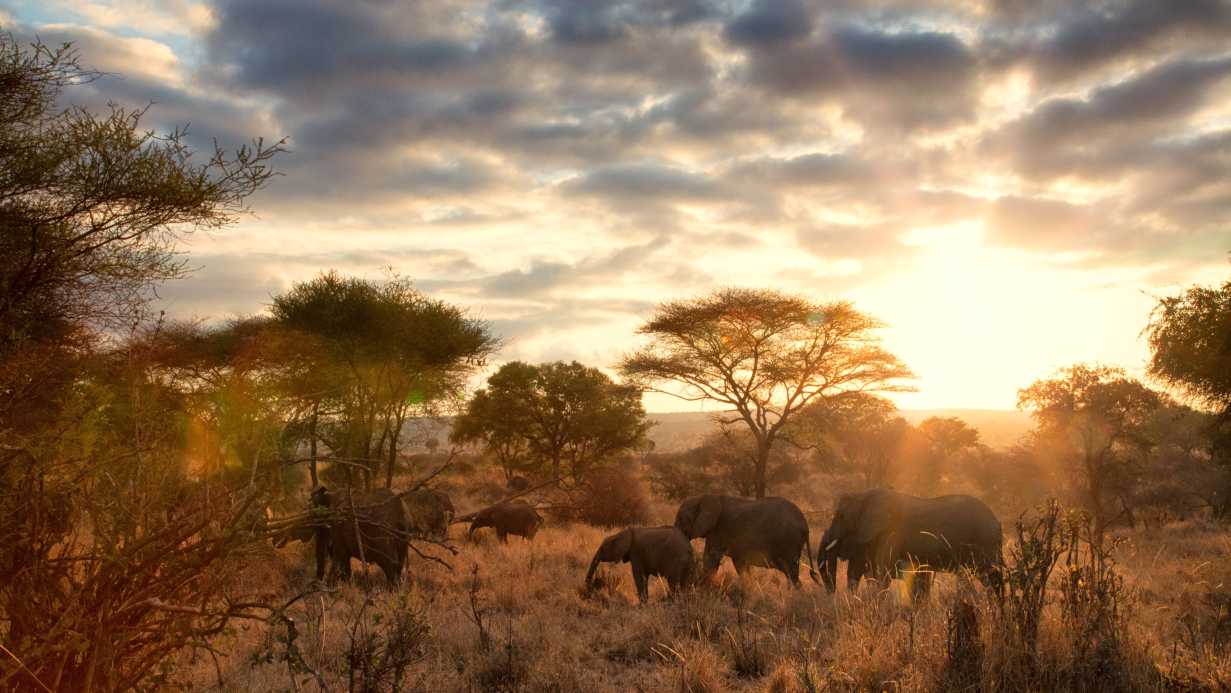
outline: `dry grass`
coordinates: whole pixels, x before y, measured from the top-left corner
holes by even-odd
[[[208,656],[185,668],[194,687],[241,690],[315,690],[323,681],[330,690],[362,689],[353,675],[355,634],[400,652],[406,664],[398,682],[402,690],[648,691],[1027,690],[1226,690],[1231,684],[1231,537],[1220,527],[1190,523],[1127,534],[1117,557],[1131,595],[1115,651],[1076,659],[1077,644],[1060,611],[1058,590],[1052,589],[1041,623],[1036,660],[1026,666],[1005,640],[997,603],[980,589],[948,576],[940,578],[924,604],[908,605],[900,582],[883,592],[867,581],[857,593],[829,595],[814,584],[792,592],[779,574],[762,569],[740,581],[725,565],[716,582],[668,601],[662,581],[652,581],[650,604],[639,607],[627,566],[607,566],[600,586],[589,591],[581,585],[590,554],[608,530],[579,524],[546,526],[532,543],[514,537],[504,546],[488,535],[472,545],[459,538],[452,571],[414,558],[405,590],[391,593],[376,570],[357,574],[356,582],[300,601],[287,611],[297,626],[296,649],[303,662],[291,683],[284,628],[255,627],[235,633],[217,667]],[[273,553],[257,578],[289,595],[309,584],[309,559],[302,549]],[[954,604],[966,600],[965,642],[954,656]],[[409,641],[387,646],[390,632],[401,614],[401,624],[412,623]],[[671,508],[653,506],[652,521],[668,522]],[[373,689],[392,689],[390,680]]]

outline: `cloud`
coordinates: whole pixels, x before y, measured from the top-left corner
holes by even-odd
[[[595,196],[618,200],[703,200],[715,198],[721,194],[721,188],[716,182],[703,174],[668,165],[653,163],[630,163],[604,166],[571,179],[562,184],[563,191],[573,194]]]
[[[276,162],[282,174],[252,201],[270,229],[304,229],[314,242],[294,240],[287,252],[258,237],[247,249],[201,250],[202,272],[168,291],[178,305],[205,314],[254,310],[289,283],[328,265],[366,276],[389,264],[408,269],[426,291],[487,310],[532,354],[565,353],[574,340],[593,339],[655,301],[732,279],[836,294],[886,281],[927,263],[930,249],[903,240],[961,227],[977,247],[1084,271],[1110,267],[1192,267],[1222,255],[1231,214],[1230,4],[1216,0],[1103,0],[1092,2],[841,0],[836,2],[689,0],[446,0],[439,2],[353,2],[349,0],[217,0],[206,9],[189,0],[166,3],[80,0],[11,10],[20,36],[75,41],[84,61],[111,74],[65,91],[66,100],[102,110],[109,101],[150,109],[145,123],[161,132],[189,123],[197,149],[288,136],[290,151]]]
[[[836,103],[848,111],[863,125],[881,125],[908,130],[946,125],[973,117],[978,66],[975,55],[955,33],[932,31],[880,31],[853,25],[840,25],[823,28],[809,40],[782,46],[775,44],[751,50],[747,80],[753,85],[769,90],[776,98],[806,98]]]
[[[1122,62],[1153,58],[1161,50],[1185,45],[1189,47],[1225,39],[1231,35],[1231,6],[1222,0],[1187,0],[1183,2],[1160,2],[1156,0],[1122,0],[1117,2],[1076,3],[1052,17],[1043,17],[1022,37],[1010,41],[1007,50],[1032,67],[1038,78],[1048,82],[1070,80],[1106,66]]]
[[[735,44],[750,45],[774,44],[794,40],[808,35],[812,28],[812,19],[808,10],[804,5],[796,0],[757,0],[748,11],[736,16],[727,23],[724,29],[724,37]]]

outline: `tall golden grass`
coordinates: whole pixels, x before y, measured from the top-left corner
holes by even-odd
[[[285,610],[296,634],[288,646],[286,622],[275,621],[236,632],[217,657],[201,656],[183,664],[192,688],[232,690],[364,690],[395,690],[655,691],[1220,690],[1231,688],[1231,541],[1223,527],[1192,521],[1120,534],[1115,567],[1125,583],[1113,652],[1088,648],[1090,636],[1065,618],[1059,586],[1065,567],[1057,567],[1040,620],[1036,655],[1027,662],[1011,637],[998,601],[975,583],[944,575],[921,603],[910,604],[901,582],[884,589],[866,580],[858,591],[829,594],[813,583],[793,592],[779,573],[761,569],[739,579],[726,564],[713,582],[669,600],[660,580],[652,583],[650,604],[639,607],[627,566],[607,566],[597,589],[585,589],[582,582],[591,553],[609,530],[578,523],[546,526],[531,543],[514,537],[505,545],[482,533],[474,545],[461,538],[462,525],[452,529],[460,554],[450,559],[453,569],[413,558],[403,590],[389,591],[377,570],[358,571],[354,582],[306,596]],[[248,571],[246,576],[288,596],[307,588],[312,576],[307,547],[270,551],[268,561]],[[660,502],[650,509],[655,523],[670,523],[674,508]],[[813,538],[824,530],[813,520]]]

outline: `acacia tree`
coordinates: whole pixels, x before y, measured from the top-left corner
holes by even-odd
[[[1166,398],[1135,380],[1127,377],[1121,368],[1077,364],[1060,370],[1053,378],[1039,380],[1018,392],[1018,407],[1031,411],[1040,437],[1057,442],[1069,450],[1068,456],[1082,496],[1094,520],[1095,536],[1101,537],[1106,528],[1128,509],[1126,504],[1114,516],[1110,506],[1116,482],[1127,483],[1128,465],[1150,447],[1151,442],[1146,433],[1153,414],[1166,402]]]
[[[412,414],[427,415],[460,393],[467,378],[499,344],[484,323],[470,318],[463,309],[428,297],[415,290],[409,281],[395,275],[381,283],[327,272],[274,298],[271,313],[277,326],[311,337],[320,349],[316,374],[322,384],[322,411],[313,409],[314,420],[324,415],[328,423],[313,434],[324,438],[338,461],[360,465],[367,484],[382,462],[386,468],[385,485],[391,487],[404,424]]]
[[[113,108],[103,114],[59,105],[72,87],[94,76],[79,67],[71,47],[24,46],[0,33],[0,613],[7,653],[0,657],[0,690],[121,690],[158,688],[167,662],[177,651],[223,631],[234,618],[253,613],[231,579],[253,537],[246,510],[264,502],[258,486],[237,493],[221,490],[206,503],[185,502],[181,444],[185,423],[179,397],[152,375],[147,354],[137,344],[111,348],[117,329],[142,322],[154,285],[183,273],[174,245],[185,232],[223,226],[244,210],[244,200],[270,179],[269,161],[279,150],[257,142],[232,154],[216,150],[200,161],[177,132],[163,135],[141,129],[142,112]]]
[[[464,414],[456,420],[452,438],[459,443],[479,442],[496,455],[510,455],[501,459],[511,461],[524,452],[527,463],[551,474],[554,479],[579,483],[588,471],[642,445],[648,427],[639,389],[613,382],[605,373],[576,362],[557,362],[538,365],[512,362],[502,366],[470,401]]]
[[[864,392],[905,391],[904,380],[913,376],[910,370],[880,345],[875,331],[883,325],[846,302],[821,303],[771,290],[725,288],[697,298],[663,303],[637,333],[651,337],[649,345],[623,359],[619,369],[630,382],[690,401],[713,401],[734,411],[716,416],[723,427],[742,422],[755,439],[755,494],[764,498],[771,450],[787,423],[809,403]]]
[[[267,317],[250,317],[213,325],[182,322],[163,322],[151,329],[138,340],[150,353],[151,364],[163,381],[180,395],[191,424],[187,441],[193,449],[188,453],[197,474],[247,474],[250,478],[267,470],[281,477],[297,446],[308,436],[314,405],[319,401],[321,384],[312,381],[318,350],[309,338],[283,330]],[[314,486],[317,480],[315,466],[309,466]]]
[[[1177,387],[1216,413],[1210,429],[1215,454],[1223,465],[1231,466],[1231,280],[1218,287],[1192,286],[1180,295],[1161,298],[1153,311],[1146,332],[1151,354],[1148,371],[1151,376],[1170,386]]]

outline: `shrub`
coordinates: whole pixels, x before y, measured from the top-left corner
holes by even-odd
[[[603,527],[612,527],[642,524],[647,520],[649,513],[648,497],[642,482],[632,470],[623,466],[615,466],[592,471],[586,478],[584,482],[569,494],[570,500],[562,514],[568,519],[576,520]]]

